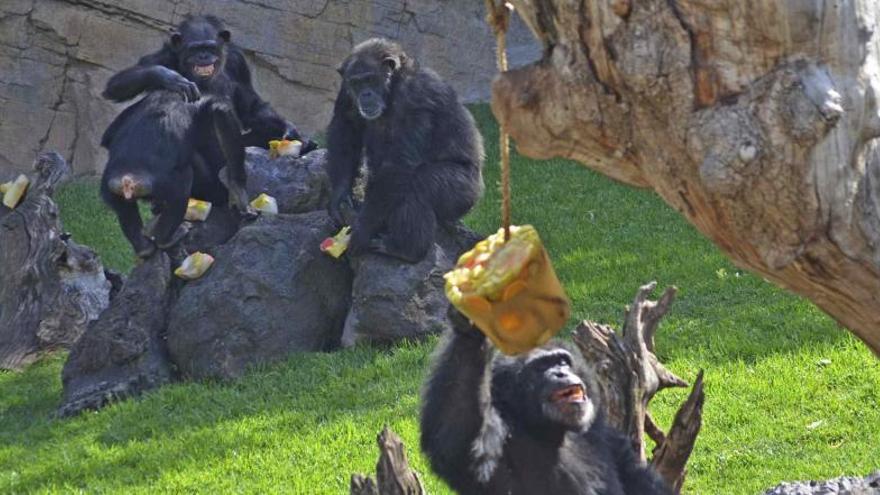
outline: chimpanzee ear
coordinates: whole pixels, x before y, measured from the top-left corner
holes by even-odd
[[[393,57],[385,57],[382,62],[385,67],[389,69],[393,72],[397,70],[400,66],[400,63],[397,58]]]
[[[336,67],[336,71],[341,75],[339,76],[344,76],[344,75],[347,65],[348,60],[347,59],[341,63]]]
[[[218,33],[218,37],[225,42],[229,43],[231,39],[231,35],[230,31],[226,30],[222,30]]]
[[[182,44],[182,35],[178,32],[173,32],[171,35],[170,42],[171,40],[171,46],[175,49],[179,49]]]

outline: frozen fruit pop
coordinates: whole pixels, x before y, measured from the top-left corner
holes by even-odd
[[[345,226],[334,236],[326,238],[321,244],[320,247],[321,251],[326,253],[335,258],[339,258],[344,253],[348,246],[350,239],[351,226]]]

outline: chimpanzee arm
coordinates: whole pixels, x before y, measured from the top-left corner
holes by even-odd
[[[484,421],[484,411],[490,400],[490,348],[484,336],[452,307],[449,312],[454,329],[436,354],[434,368],[424,388],[421,415],[421,448],[430,460],[432,468],[456,490],[462,493],[471,493],[477,490],[473,450],[475,441],[481,433]]]
[[[227,73],[231,75],[237,84],[233,98],[235,109],[244,129],[249,132],[245,135],[245,146],[256,146],[268,149],[268,141],[284,137],[301,140],[305,146],[305,141],[293,125],[278,114],[269,103],[263,100],[254,89],[250,70],[244,57],[240,50],[234,46],[230,46],[227,57],[226,66]]]
[[[346,224],[342,209],[346,203],[351,207],[351,192],[354,181],[358,174],[362,159],[363,145],[363,126],[350,117],[352,103],[342,89],[335,102],[333,116],[327,130],[327,170],[331,184],[331,196],[328,211],[338,225]]]
[[[166,45],[160,51],[142,57],[136,65],[118,72],[108,81],[103,94],[105,98],[118,102],[126,101],[135,97],[146,91],[157,89],[166,89],[180,93],[189,101],[197,101],[200,96],[197,85],[184,77],[177,72],[177,58]]]

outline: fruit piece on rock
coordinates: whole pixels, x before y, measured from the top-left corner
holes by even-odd
[[[260,194],[249,204],[257,210],[265,214],[273,215],[278,214],[278,206],[275,198],[265,193]]]
[[[12,182],[4,184],[5,187],[2,192],[4,193],[2,203],[9,208],[12,209],[16,207],[24,196],[30,183],[28,178],[23,174],[21,174]]]
[[[186,221],[205,221],[210,213],[213,205],[209,202],[200,200],[193,198],[189,198],[185,218]]]
[[[210,268],[214,261],[213,257],[207,253],[195,252],[185,258],[179,267],[174,271],[175,275],[184,280],[194,280],[199,278]]]
[[[351,235],[350,236],[351,226],[345,226],[334,236],[326,238],[320,245],[321,251],[326,253],[335,258],[339,258],[344,253],[348,246]]]

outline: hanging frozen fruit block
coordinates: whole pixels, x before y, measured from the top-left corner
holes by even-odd
[[[558,332],[570,316],[570,303],[556,275],[536,230],[530,225],[510,226],[510,239],[505,241],[503,228],[462,255],[454,269],[445,275],[447,296],[452,304],[475,324],[502,352],[513,355],[525,352],[543,344]]]

